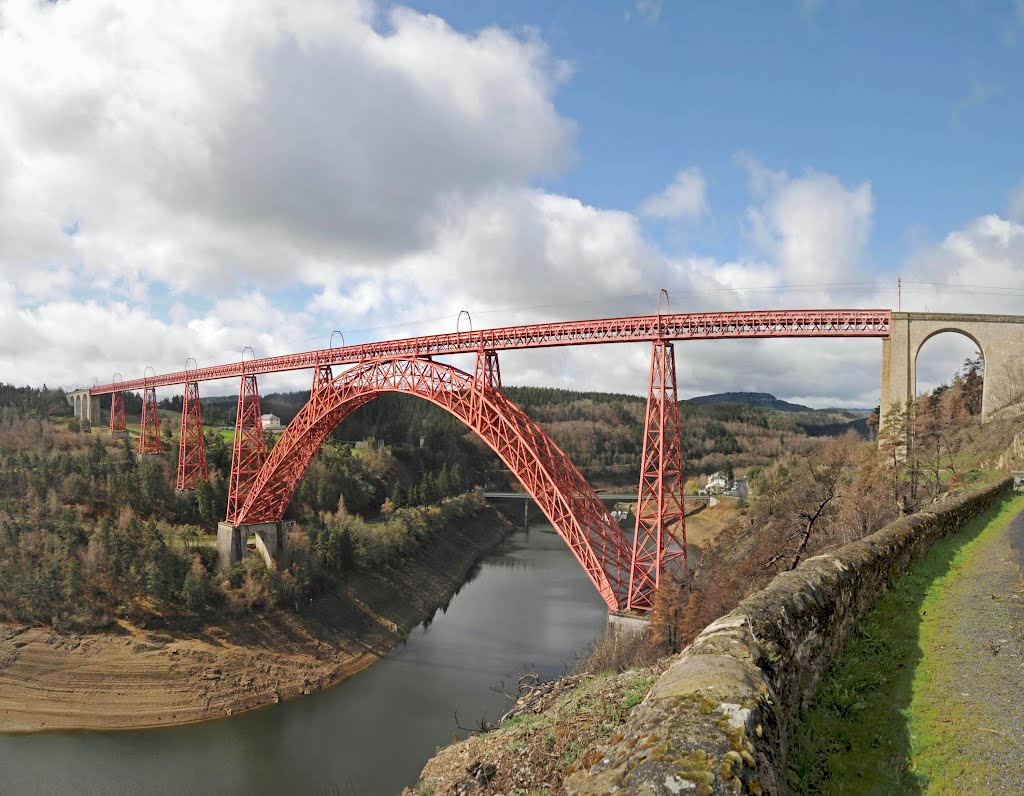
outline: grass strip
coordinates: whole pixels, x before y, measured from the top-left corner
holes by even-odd
[[[942,639],[941,604],[946,588],[962,575],[964,567],[1007,527],[1014,517],[1024,509],[1024,495],[1007,500],[967,524],[961,531],[936,543],[877,603],[855,628],[844,647],[822,676],[811,704],[789,749],[786,778],[795,794],[924,794],[930,780],[941,781],[945,773],[933,761],[915,757],[915,747],[929,746],[938,753],[929,739],[936,735],[931,724],[940,719],[922,708],[922,702],[934,703],[935,695],[928,694],[930,667],[920,666],[926,656],[934,656],[947,646]]]

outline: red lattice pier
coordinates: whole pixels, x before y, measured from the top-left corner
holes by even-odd
[[[93,387],[91,395],[112,394],[111,431],[124,427],[123,390],[144,390],[140,453],[162,452],[155,394],[156,387],[185,385],[179,454],[178,487],[187,490],[208,477],[198,382],[237,377],[240,383],[226,519],[234,528],[265,528],[281,521],[302,476],[322,444],[345,416],[380,395],[395,392],[417,395],[445,409],[475,431],[517,477],[573,553],[610,610],[650,611],[661,579],[685,573],[686,555],[681,434],[674,344],[684,340],[822,337],[889,337],[891,310],[807,310],[718,313],[661,314],[467,331],[348,346],[238,362]],[[498,351],[505,350],[649,341],[652,349],[635,526],[628,537],[568,457],[538,425],[503,395]],[[313,370],[310,399],[268,453],[264,442],[257,375],[301,369]],[[472,374],[433,358],[451,354],[474,354]]]

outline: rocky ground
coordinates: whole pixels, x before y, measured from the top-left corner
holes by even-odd
[[[65,636],[47,627],[0,625],[0,731],[14,732],[56,729],[123,729],[192,722],[220,717],[330,687],[373,663],[457,592],[474,563],[501,542],[510,527],[489,510],[460,527],[451,526],[431,539],[416,556],[382,572],[352,576],[337,596],[318,600],[301,613],[278,610],[229,617],[196,633],[152,631],[122,623],[111,632]]]
[[[598,743],[613,737],[625,723],[633,708],[641,702],[664,667],[660,666],[633,670],[617,675],[574,675],[526,689],[524,694],[494,730],[477,734],[443,749],[424,767],[416,790],[406,789],[402,796],[466,796],[470,794],[562,794],[562,782],[595,748]]]

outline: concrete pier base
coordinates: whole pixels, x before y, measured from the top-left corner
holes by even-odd
[[[286,547],[286,536],[285,523],[278,521],[237,526],[224,522],[218,523],[218,551],[220,565],[225,568],[229,567],[242,560],[245,554],[249,536],[254,534],[256,548],[268,568],[275,569],[284,559]]]
[[[121,440],[128,439],[129,436],[127,431],[114,431],[110,433],[109,431],[111,439]]]
[[[285,531],[281,522],[270,522],[247,525],[242,527],[254,534],[257,549],[264,560],[268,568],[275,569],[278,563],[283,560],[285,549]]]
[[[233,524],[221,521],[218,525],[218,551],[220,567],[227,569],[242,560],[245,549],[245,540],[243,528],[236,528]]]
[[[162,461],[163,457],[163,453],[143,453],[145,454],[140,454],[139,458],[140,462],[145,463],[150,463]]]
[[[609,612],[607,625],[609,632],[619,635],[626,636],[634,636],[639,635],[647,631],[649,624],[648,617],[638,615],[619,612]]]

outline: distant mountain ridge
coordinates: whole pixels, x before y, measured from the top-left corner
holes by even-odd
[[[686,402],[700,405],[730,403],[741,404],[787,412],[796,412],[813,411],[810,407],[781,400],[770,394],[758,392],[728,392],[695,397],[687,400]]]

